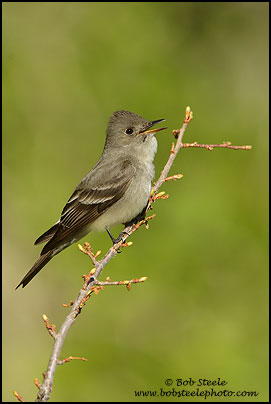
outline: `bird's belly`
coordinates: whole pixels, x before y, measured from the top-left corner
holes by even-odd
[[[135,218],[142,211],[146,205],[151,191],[151,181],[134,180],[122,198],[112,206],[98,218],[90,226],[89,231],[104,231],[107,227],[109,228],[115,225],[128,222]]]

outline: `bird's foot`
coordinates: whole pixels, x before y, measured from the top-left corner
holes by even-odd
[[[123,231],[120,234],[117,238],[114,238],[109,229],[107,227],[106,230],[110,237],[113,243],[113,246],[121,241],[123,244],[124,242],[123,237],[124,235],[128,235],[128,233]],[[117,251],[117,253],[121,253],[120,248],[120,246]]]

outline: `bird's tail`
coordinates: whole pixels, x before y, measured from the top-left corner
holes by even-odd
[[[27,274],[26,274],[22,280],[18,285],[16,288],[16,289],[22,285],[23,288],[27,285],[38,272],[52,259],[54,255],[52,251],[51,250],[46,253],[40,256],[40,257],[34,264]]]

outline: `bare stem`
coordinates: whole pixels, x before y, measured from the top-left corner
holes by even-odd
[[[17,400],[21,402],[25,402],[25,401],[20,394],[16,391],[14,391],[13,394],[17,399]]]
[[[186,115],[181,129],[177,131],[174,131],[176,137],[176,133],[178,132],[178,137],[176,145],[172,144],[170,152],[170,155],[167,162],[162,171],[159,178],[155,184],[154,185],[153,189],[153,193],[156,194],[161,185],[166,181],[168,174],[173,163],[179,151],[182,146],[182,141],[183,137],[188,125],[191,121],[193,117],[192,110],[191,112],[190,107],[186,107]]]
[[[200,148],[204,148],[211,151],[214,148],[225,148],[237,150],[251,150],[252,148],[252,146],[248,145],[237,146],[231,145],[231,142],[225,142],[221,144],[199,144],[196,142],[192,143],[183,143],[181,147],[184,148],[193,147]]]
[[[62,360],[58,361],[58,365],[63,365],[63,364],[68,362],[72,360],[78,360],[87,361],[89,360],[83,357],[75,357],[71,356]]]
[[[111,281],[107,280],[103,282],[97,280],[96,283],[96,285],[101,286],[112,286],[125,285],[128,289],[129,291],[130,287],[130,284],[135,283],[139,283],[143,282],[148,278],[146,277],[142,277],[138,279],[127,280],[121,281]]]

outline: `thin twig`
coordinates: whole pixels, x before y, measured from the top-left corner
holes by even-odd
[[[22,402],[26,402],[22,397],[17,391],[13,391],[13,395],[17,398],[18,401]]]
[[[178,133],[178,137],[176,145],[172,144],[169,158],[161,173],[159,178],[155,184],[154,185],[153,189],[153,193],[156,194],[161,185],[165,182],[171,167],[179,151],[182,146],[182,141],[183,137],[188,125],[191,121],[193,119],[193,115],[191,109],[190,111],[190,107],[186,107],[186,114],[182,128],[177,131],[173,131]],[[150,202],[148,207],[149,209],[150,204]]]
[[[57,364],[60,365],[62,365],[72,360],[78,360],[87,361],[89,360],[83,357],[75,357],[71,356],[69,357],[68,357],[62,360],[59,360]]]
[[[111,281],[107,280],[103,282],[101,281],[96,280],[96,285],[101,286],[112,286],[123,285],[127,286],[133,283],[139,283],[143,282],[148,278],[146,277],[142,277],[138,279],[136,278],[131,280],[117,281]]]
[[[53,338],[54,339],[56,339],[56,329],[55,325],[51,325],[49,322],[48,318],[44,313],[43,315],[43,319],[45,323],[47,329],[49,333]]]
[[[35,386],[39,389],[41,388],[41,384],[37,378],[34,378],[34,382]]]
[[[221,144],[200,144],[196,142],[192,143],[184,143],[180,146],[183,148],[189,148],[193,147],[200,148],[204,148],[211,151],[212,150],[215,148],[225,148],[237,150],[251,150],[253,146],[249,145],[237,146],[231,145],[231,142],[225,142]]]
[[[85,254],[89,256],[94,266],[96,266],[97,262],[96,258],[100,255],[101,251],[98,251],[95,255],[92,251],[90,244],[87,242],[85,242],[85,249],[82,245],[78,244],[79,249]]]

